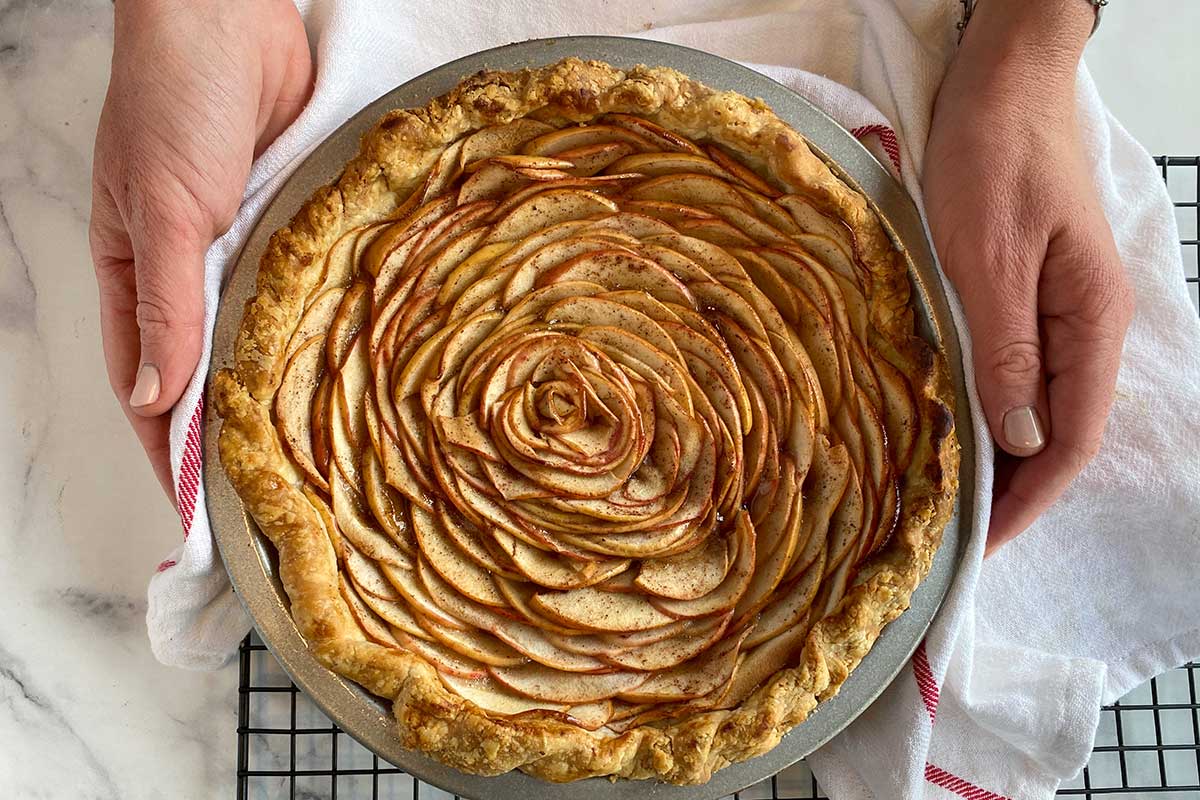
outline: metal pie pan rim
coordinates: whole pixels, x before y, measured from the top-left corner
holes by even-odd
[[[702,786],[676,786],[654,781],[594,778],[567,784],[553,784],[516,771],[493,777],[469,775],[399,745],[395,719],[387,705],[324,667],[310,653],[291,620],[286,596],[274,572],[273,549],[252,524],[219,464],[215,443],[221,420],[212,412],[204,420],[204,482],[210,523],[234,587],[263,640],[292,679],[340,728],[385,760],[434,786],[477,800],[516,797],[526,800],[591,800],[595,798],[662,798],[666,800],[714,800],[759,782],[800,760],[846,727],[883,692],[908,661],[948,591],[969,532],[959,522],[970,519],[974,484],[972,434],[961,368],[961,353],[933,254],[920,215],[905,191],[858,141],[823,112],[774,80],[721,57],[677,45],[623,37],[583,36],[532,40],[482,51],[442,65],[395,88],[363,108],[316,147],[285,182],[257,222],[231,271],[219,305],[209,375],[228,363],[244,300],[252,293],[257,264],[270,233],[285,224],[314,189],[331,181],[356,151],[360,135],[388,109],[422,104],[480,69],[512,69],[549,63],[571,55],[607,61],[621,68],[640,63],[671,66],[711,86],[763,98],[785,120],[804,135],[840,176],[864,192],[908,257],[923,333],[944,348],[957,391],[956,421],[963,448],[959,500],[930,573],[914,594],[909,609],[884,629],[877,642],[834,697],[822,702],[807,720],[788,732],[777,746],[764,755],[723,768]]]

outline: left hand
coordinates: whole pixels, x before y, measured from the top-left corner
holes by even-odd
[[[988,548],[989,554],[1026,528],[1057,499],[1098,450],[1112,403],[1123,340],[1132,315],[1132,298],[1112,235],[1093,185],[1075,119],[1075,74],[1093,17],[1083,0],[988,0],[981,2],[938,94],[922,177],[930,226],[942,264],[962,299],[971,333],[978,391],[999,452]]]
[[[309,93],[312,71],[303,22],[291,0],[213,3],[190,0],[118,0],[114,12],[114,47],[110,82],[96,137],[90,240],[100,294],[101,328],[110,382],[166,493],[175,496],[169,461],[169,412],[195,372],[203,344],[204,299],[203,284],[204,256],[210,244],[229,227],[239,207],[252,161],[298,115]]]

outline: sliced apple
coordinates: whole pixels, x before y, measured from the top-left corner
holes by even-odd
[[[536,586],[523,580],[519,581],[496,577],[497,585],[509,604],[520,618],[542,631],[565,636],[571,636],[581,634],[577,629],[558,623],[543,615],[531,605],[531,600],[537,590]]]
[[[604,121],[623,129],[634,133],[649,140],[661,151],[690,153],[696,155],[702,155],[703,151],[693,142],[677,133],[642,117],[630,114],[618,113],[611,113],[603,117]]]
[[[750,630],[746,629],[735,636],[727,637],[718,644],[704,652],[698,657],[671,668],[655,672],[646,680],[633,689],[620,691],[621,699],[632,702],[654,702],[658,703],[692,699],[705,696],[728,684],[733,677],[738,661],[739,649]]]
[[[742,207],[724,204],[714,204],[706,206],[706,210],[710,211],[734,227],[743,234],[763,246],[780,245],[786,245],[792,243],[792,238],[762,219],[753,212]]]
[[[650,236],[668,235],[674,233],[673,229],[668,225],[650,216],[623,211],[589,223],[582,229],[581,234],[596,233],[604,234],[617,233],[629,236],[639,241]]]
[[[557,645],[551,633],[535,626],[514,622],[509,622],[490,629],[495,636],[531,660],[550,668],[573,674],[587,674],[606,671],[612,668],[606,662],[594,656],[573,651]]]
[[[717,145],[710,145],[704,149],[712,160],[734,176],[748,188],[767,197],[778,197],[781,193],[763,178],[759,174],[723,148]]]
[[[739,663],[732,679],[723,691],[715,707],[724,709],[738,706],[760,686],[781,670],[794,663],[806,640],[812,619],[809,617],[772,639],[750,650]]]
[[[634,146],[626,142],[609,142],[592,144],[561,151],[556,154],[557,158],[571,162],[572,166],[565,170],[578,177],[593,176],[634,151]],[[611,170],[615,172],[636,172],[636,170]]]
[[[373,382],[367,350],[368,331],[360,331],[355,337],[351,346],[344,358],[344,362],[335,382],[334,392],[341,395],[340,411],[344,419],[345,431],[352,449],[360,451],[369,446],[365,417],[364,404]]]
[[[883,397],[883,414],[890,450],[890,455],[898,473],[902,473],[908,468],[920,429],[921,423],[911,385],[902,372],[884,357],[872,349],[871,356],[875,371],[878,376]]]
[[[801,230],[807,233],[823,236],[836,242],[847,254],[853,250],[850,230],[844,223],[831,219],[818,210],[812,202],[799,195],[789,194],[775,198],[776,204],[787,210]]]
[[[795,553],[786,581],[797,577],[827,548],[830,521],[847,488],[852,468],[846,448],[841,444],[831,447],[821,438],[814,450],[814,459],[812,468],[806,479],[804,491],[806,498],[803,526],[800,537],[806,544]]]
[[[730,566],[727,542],[716,535],[707,537],[703,545],[679,556],[668,559],[651,559],[642,562],[635,581],[638,587],[656,596],[681,600],[695,600],[715,590],[725,578]]]
[[[691,620],[681,619],[660,627],[642,631],[631,631],[619,633],[610,633],[598,634],[602,639],[610,643],[615,650],[631,650],[656,644],[670,638],[681,635],[686,630],[695,623]]]
[[[726,182],[730,181],[733,177],[729,172],[708,158],[686,152],[663,152],[662,151],[629,155],[612,164],[607,170],[616,173],[640,173],[650,177],[656,177],[667,174],[688,173],[707,175]]]
[[[678,233],[650,237],[643,243],[658,246],[673,250],[700,266],[714,279],[722,280],[725,276],[747,278],[745,271],[733,256],[722,248],[705,241]]]
[[[823,553],[801,573],[799,577],[782,585],[759,615],[755,628],[745,641],[744,647],[748,649],[770,641],[794,627],[801,626],[809,612],[824,575]]]
[[[612,201],[594,192],[579,189],[563,188],[544,191],[530,198],[514,208],[495,224],[485,243],[508,241],[519,239],[556,224],[568,221],[581,220],[617,212],[618,208]]]
[[[342,536],[338,531],[330,508],[324,497],[309,483],[305,483],[302,489],[305,496],[313,506],[321,520],[324,529],[329,540],[336,559],[339,564],[344,560],[345,555]]]
[[[363,454],[363,493],[375,519],[398,546],[407,554],[411,556],[415,553],[415,542],[407,515],[407,502],[400,494],[386,484],[386,478],[383,467],[373,449],[369,448]]]
[[[318,386],[314,396],[310,420],[312,433],[312,453],[316,468],[326,481],[328,480],[332,458],[332,444],[328,427],[329,405],[333,390],[332,375],[327,371]]]
[[[448,674],[467,679],[478,679],[487,676],[486,667],[480,662],[462,655],[439,642],[423,639],[401,632],[397,639],[404,648],[426,660],[440,673]]]
[[[485,569],[465,555],[455,544],[432,514],[424,509],[414,506],[410,512],[416,538],[422,552],[430,564],[444,580],[471,599],[486,605],[504,607],[508,605],[496,587],[491,575]]]
[[[610,559],[598,562],[579,562],[560,557],[535,547],[503,531],[495,530],[493,534],[501,548],[511,559],[524,578],[543,587],[562,590],[570,590],[592,586],[624,571],[630,563],[628,559]]]
[[[609,699],[599,701],[572,705],[563,713],[565,720],[586,730],[595,731],[605,726],[611,717],[613,704]]]
[[[794,549],[802,524],[802,504],[798,494],[790,508],[783,506],[777,516],[787,520],[780,526],[780,531],[776,541],[760,541],[762,555],[758,557],[754,575],[746,591],[739,600],[734,610],[734,626],[738,627],[751,619],[768,603],[789,570]]]
[[[742,248],[736,248],[731,250],[745,269],[755,285],[770,301],[784,320],[794,327],[800,325],[800,302],[796,288],[788,281],[767,261],[754,250]]]
[[[336,288],[343,288],[349,285],[357,266],[355,255],[356,245],[361,229],[354,228],[338,237],[327,252],[322,264],[322,276],[305,299],[309,304],[324,291]]]
[[[631,671],[617,671],[595,674],[568,674],[536,663],[517,667],[491,667],[490,671],[493,677],[501,683],[522,695],[547,701],[565,703],[584,703],[611,698],[621,693],[630,691],[648,679],[646,673]]]
[[[434,600],[417,575],[416,570],[403,569],[386,564],[380,564],[380,569],[388,580],[400,593],[413,611],[425,619],[435,619],[444,626],[467,629],[467,623],[447,613]]]
[[[433,638],[422,626],[407,604],[402,598],[395,600],[387,600],[360,589],[359,594],[363,602],[388,624],[393,635],[399,638],[401,633],[428,640]]]
[[[583,630],[622,632],[655,628],[672,622],[673,618],[652,606],[642,596],[625,593],[606,592],[590,587],[559,593],[536,593],[532,599],[533,607],[560,623]]]
[[[367,639],[383,646],[395,648],[401,645],[385,623],[363,602],[361,598],[344,576],[339,574],[339,590],[351,613]]]
[[[609,242],[591,237],[573,236],[547,243],[533,252],[514,269],[502,297],[502,302],[505,307],[511,309],[534,288],[540,277],[556,267],[586,254],[596,252],[613,252],[615,247]]]
[[[552,668],[571,673],[591,673],[609,670],[607,663],[594,657],[560,648],[547,635],[547,631],[534,624],[528,624],[498,613],[490,607],[475,603],[461,596],[434,571],[425,566],[422,560],[418,566],[418,573],[425,588],[448,613],[479,629],[489,632],[503,642],[532,660]]]
[[[718,641],[730,622],[730,615],[725,615],[687,623],[689,627],[674,636],[649,644],[623,651],[616,651],[601,657],[618,667],[646,671],[659,671],[669,669],[698,656]]]
[[[735,189],[725,182],[709,175],[689,173],[672,173],[647,180],[639,184],[627,192],[626,196],[632,200],[654,200],[678,203],[686,206],[701,207],[721,203],[742,207],[746,206],[746,201]]]
[[[611,249],[593,251],[571,259],[543,273],[534,284],[538,287],[565,281],[583,281],[597,283],[611,290],[640,290],[664,303],[676,303],[694,308],[697,302],[687,287],[677,278],[655,262],[624,251]]]
[[[582,326],[604,326],[621,328],[639,337],[668,355],[672,360],[681,361],[679,352],[673,340],[658,322],[644,314],[615,302],[596,297],[569,297],[556,303],[545,312],[545,316],[561,324],[576,324]]]
[[[288,361],[275,397],[275,410],[276,425],[289,453],[295,462],[322,491],[328,491],[328,483],[317,466],[313,449],[313,432],[312,425],[313,407],[317,388],[324,372],[324,336],[316,335],[300,346]]]
[[[489,231],[487,227],[477,227],[460,234],[450,241],[435,255],[423,262],[420,276],[413,288],[413,293],[418,294],[433,291],[440,295],[446,281],[459,266],[476,251],[482,241]]]
[[[623,648],[613,643],[606,634],[582,633],[565,634],[543,631],[543,635],[556,647],[569,652],[600,659],[608,656]]]
[[[620,127],[600,124],[591,124],[584,126],[573,126],[546,133],[526,142],[521,149],[523,153],[532,155],[551,156],[589,146],[616,143],[622,143],[630,145],[638,150],[654,150],[654,144],[640,133],[627,130]]]
[[[465,139],[460,154],[460,165],[464,170],[477,161],[495,156],[518,152],[526,142],[554,130],[553,126],[526,117],[522,117],[505,124],[491,126],[480,129]]]
[[[457,139],[445,147],[436,159],[427,176],[422,197],[425,201],[442,196],[446,188],[457,179],[461,172],[460,156],[465,140]]]
[[[735,607],[748,588],[754,572],[755,556],[755,533],[749,514],[740,509],[735,517],[733,534],[736,542],[736,552],[729,570],[724,579],[714,590],[699,598],[688,600],[676,600],[665,598],[652,598],[651,602],[655,608],[674,618],[693,618],[728,612]]]
[[[829,521],[829,559],[826,567],[827,575],[851,552],[857,553],[861,538],[864,534],[864,489],[856,472],[851,471],[849,484],[845,493]]]
[[[401,596],[385,577],[375,562],[365,556],[348,541],[344,541],[342,545],[345,556],[344,562],[345,570],[361,594],[368,594],[385,600],[394,601],[399,600]]]
[[[490,634],[476,630],[469,629],[463,630],[443,625],[432,618],[426,618],[420,621],[426,632],[446,647],[469,659],[491,666],[516,666],[527,662],[526,657]]]
[[[512,246],[508,243],[497,243],[481,247],[459,263],[443,283],[434,301],[436,305],[442,306],[455,303],[467,290],[493,272],[496,259],[505,254]],[[455,320],[456,316],[452,311],[450,320]]]
[[[327,364],[330,370],[335,371],[339,370],[357,335],[369,318],[371,305],[371,296],[366,283],[356,281],[344,293],[332,320],[326,338],[326,350]]]
[[[374,527],[368,515],[365,502],[361,495],[349,485],[339,471],[335,470],[331,472],[332,505],[334,517],[341,531],[351,543],[365,555],[378,562],[382,562],[406,569],[412,569],[412,560],[386,535]]]
[[[514,692],[488,675],[467,679],[448,673],[439,673],[440,680],[452,693],[472,703],[487,713],[503,716],[513,716],[532,711],[545,710],[565,712],[569,705],[562,703],[553,703],[528,697]]]
[[[286,358],[290,359],[302,345],[306,344],[312,337],[325,334],[329,329],[336,314],[346,289],[338,287],[326,290],[317,295],[305,308],[300,320],[290,339],[286,351]]]
[[[745,188],[737,187],[740,193],[748,202],[757,216],[777,229],[790,237],[802,232],[790,214],[770,197],[757,191]]]
[[[449,503],[438,502],[435,509],[442,528],[464,554],[490,573],[513,579],[523,579],[523,574],[515,568],[510,559],[504,558],[502,550],[499,555],[489,548],[484,534],[454,511]]]

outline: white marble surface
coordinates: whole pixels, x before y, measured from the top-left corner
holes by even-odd
[[[233,795],[237,682],[233,668],[201,675],[166,669],[153,662],[144,636],[144,582],[179,534],[179,526],[108,390],[99,345],[96,300],[86,236],[92,139],[106,84],[111,44],[110,0],[0,0],[0,409],[0,609],[0,796],[16,798],[83,798],[112,799],[229,797]],[[1103,92],[1131,128],[1155,151],[1200,152],[1196,105],[1180,99],[1192,95],[1200,58],[1191,39],[1200,24],[1200,5],[1162,0],[1112,10],[1109,28],[1088,57]]]
[[[145,581],[180,533],[179,520],[168,505],[110,393],[99,348],[96,294],[87,242],[92,141],[106,86],[111,45],[111,3],[107,0],[81,2],[0,2],[0,409],[0,663],[0,796],[23,800],[46,798],[120,799],[233,797],[237,673],[194,674],[163,668],[151,656],[144,632]]]

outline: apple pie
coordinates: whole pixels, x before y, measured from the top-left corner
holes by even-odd
[[[269,241],[235,346],[234,367],[214,379],[221,462],[253,519],[274,545],[295,624],[319,662],[393,703],[402,743],[467,772],[493,775],[517,768],[555,782],[602,775],[701,783],[723,766],[763,753],[837,690],[927,573],[954,503],[958,463],[951,388],[942,356],[916,334],[907,263],[871,207],[762,102],[704,86],[673,70],[568,60],[541,69],[476,74],[422,108],[391,111],[364,137],[359,154]]]

